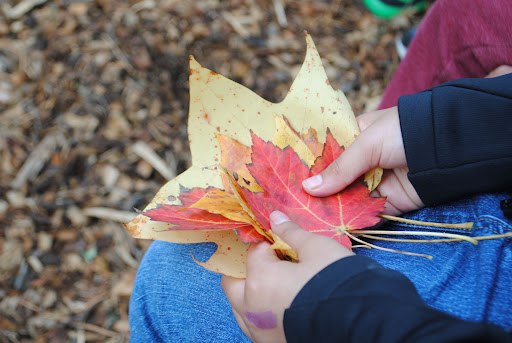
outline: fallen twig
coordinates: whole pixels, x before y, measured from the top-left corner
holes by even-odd
[[[49,159],[59,144],[59,141],[64,140],[62,134],[57,132],[53,132],[46,135],[43,139],[30,154],[19,171],[11,185],[11,188],[18,189],[22,187],[27,181],[35,178]]]
[[[284,7],[282,0],[273,0],[274,8],[276,14],[277,20],[280,26],[284,28],[287,27],[287,20],[285,12]]]
[[[74,324],[74,327],[81,329],[99,334],[106,337],[115,337],[118,335],[117,332],[109,330],[93,324],[87,323],[78,323]]]
[[[20,18],[24,15],[29,12],[34,8],[38,6],[47,2],[49,0],[25,0],[15,5],[17,6],[12,7],[6,2],[2,2],[2,9],[5,15],[10,19],[15,20]]]
[[[113,209],[104,207],[91,207],[83,209],[83,213],[87,216],[108,220],[112,220],[121,223],[125,223],[130,221],[134,219],[138,214],[130,211],[117,210]]]
[[[176,177],[176,172],[167,166],[166,162],[156,154],[156,152],[146,143],[142,141],[139,141],[132,146],[133,151],[140,157],[150,164],[152,166],[163,176],[168,180],[171,180]]]
[[[238,34],[244,38],[246,38],[250,36],[249,32],[236,17],[231,14],[231,13],[225,11],[221,13],[224,18],[232,27]]]

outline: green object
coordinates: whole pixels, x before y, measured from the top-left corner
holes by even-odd
[[[364,3],[369,10],[375,15],[382,18],[389,19],[397,15],[405,9],[413,6],[417,10],[424,10],[426,6],[426,1],[416,0],[364,0]]]
[[[89,248],[89,249],[82,253],[82,256],[87,263],[92,263],[95,257],[97,257],[98,253],[97,249],[94,246],[93,248]]]

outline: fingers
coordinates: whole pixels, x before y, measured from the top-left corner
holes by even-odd
[[[270,221],[272,230],[282,239],[289,245],[300,255],[304,248],[307,243],[311,243],[317,236],[301,228],[296,224],[290,221],[290,219],[283,213],[279,211],[274,211],[270,216]]]
[[[308,179],[304,180],[303,185],[305,191],[314,196],[327,196],[338,192],[350,184],[367,171],[378,166],[381,151],[380,134],[376,133],[372,134],[367,131],[363,131],[347,150],[321,173]]]
[[[251,244],[247,256],[247,274],[258,273],[261,269],[265,269],[267,265],[271,263],[280,261],[276,255],[274,250],[270,249],[270,244],[267,242],[262,242],[257,244]]]
[[[363,131],[384,114],[385,110],[380,110],[378,111],[374,111],[365,113],[358,116],[356,118],[360,131]]]
[[[497,77],[500,76],[510,73],[512,73],[512,66],[504,65],[500,65],[489,73],[486,77],[487,78]]]
[[[379,190],[380,196],[388,198],[383,214],[392,215],[399,215],[402,213],[408,212],[423,207],[424,205],[410,182],[403,182],[403,180],[407,180],[407,171],[398,169],[393,169],[395,170],[385,170]]]
[[[338,192],[353,182],[359,177],[375,167],[390,168],[406,167],[406,161],[399,121],[398,110],[396,106],[391,108],[362,115],[359,123],[363,126],[367,126],[346,150],[321,173],[303,181],[303,186],[305,191],[314,196],[327,196]]]
[[[243,308],[245,291],[245,287],[246,279],[240,279],[224,275],[221,280],[221,285],[225,294],[228,300],[235,311],[239,312]]]
[[[270,245],[268,242],[263,242],[256,244],[252,244],[249,249],[247,256],[247,277],[249,278],[253,275],[261,275],[268,267],[269,263],[278,262],[280,261],[276,255],[274,250],[269,249]],[[227,297],[233,308],[239,312],[243,305],[245,300],[246,284],[246,279],[240,279],[224,275],[221,280],[221,285]]]
[[[379,160],[374,157],[379,154],[374,152],[380,145],[374,133],[373,138],[371,134],[364,132],[369,127],[379,118],[386,113],[386,110],[380,110],[366,113],[357,117],[358,124],[362,132],[347,150],[327,168],[320,174],[304,181],[303,186],[305,191],[314,196],[327,196],[335,193],[343,189],[367,171],[377,166]]]
[[[249,339],[253,340],[253,338],[252,338],[245,322],[243,319],[242,315],[239,313],[233,308],[232,311],[235,318],[239,326]]]
[[[353,255],[352,251],[346,248],[333,239],[322,235],[318,235],[303,229],[299,226],[291,221],[285,214],[279,211],[274,211],[270,216],[272,230],[296,251],[299,257],[299,265],[305,263],[309,265],[308,270],[313,271],[313,275],[327,265],[338,259]]]

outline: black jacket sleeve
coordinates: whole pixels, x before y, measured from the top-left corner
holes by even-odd
[[[435,343],[450,342],[512,342],[512,336],[499,326],[488,324],[466,322],[427,306],[418,295],[413,284],[401,273],[387,269],[369,258],[356,255],[339,260],[327,267],[308,282],[295,298],[289,309],[285,310],[284,321],[285,336],[288,342],[377,342],[381,343],[394,342]]]
[[[456,199],[463,196],[478,193],[510,190],[512,185],[512,73],[501,77],[486,79],[462,79],[448,82],[419,93],[400,97],[398,104],[402,134],[409,170],[408,177],[424,203],[430,205]]]

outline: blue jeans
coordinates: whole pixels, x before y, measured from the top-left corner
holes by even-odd
[[[130,303],[131,342],[250,342],[239,328],[232,314],[230,306],[220,286],[220,275],[208,271],[197,265],[190,257],[191,249],[196,259],[205,260],[215,251],[215,245],[207,243],[191,245],[182,245],[155,241],[148,250],[139,268]],[[372,257],[386,267],[400,271],[410,278],[426,303],[435,308],[466,320],[492,322],[507,328],[512,327],[512,238],[481,241],[476,247],[468,242],[436,243],[431,244],[417,243],[371,242],[384,247],[427,254],[434,256],[432,261],[420,257],[408,256],[371,249],[355,249],[356,253]],[[510,194],[489,194],[475,197],[437,207],[426,208],[404,216],[412,219],[452,223],[471,221],[475,223],[470,235],[477,236],[498,234],[512,231],[512,219],[504,217],[499,207],[499,201],[508,198]],[[410,225],[398,223],[388,223],[386,228],[395,230],[416,229]],[[449,230],[459,234],[463,229]]]

